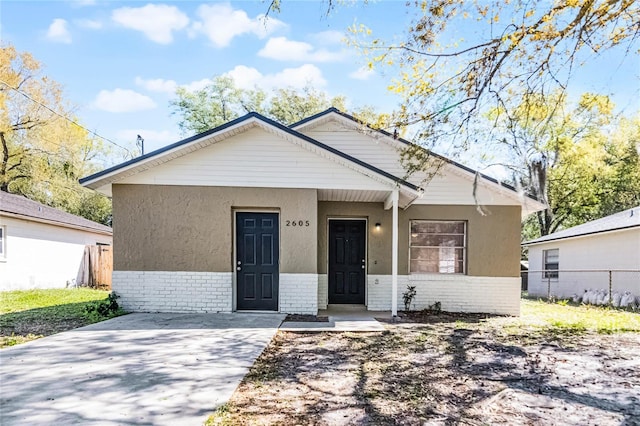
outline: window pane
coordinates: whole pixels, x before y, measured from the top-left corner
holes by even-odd
[[[411,246],[430,246],[435,247],[439,246],[462,247],[464,246],[464,234],[457,235],[453,234],[441,234],[413,233],[411,236]]]
[[[464,234],[464,222],[457,222],[435,221],[434,222],[428,221],[412,221],[411,226],[411,233],[439,233],[460,234]]]
[[[543,253],[544,259],[543,269],[545,270],[544,274],[544,278],[558,278],[558,272],[559,266],[559,249],[553,249],[549,250],[545,250]]]
[[[410,272],[417,273],[464,273],[465,243],[465,222],[459,221],[428,221],[418,220],[411,222],[410,247]]]
[[[410,253],[411,272],[463,273],[464,273],[464,248],[435,247],[437,248],[411,248]]]

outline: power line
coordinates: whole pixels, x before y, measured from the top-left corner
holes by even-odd
[[[10,89],[11,89],[28,99],[51,112],[56,115],[66,120],[93,135],[106,141],[111,144],[125,150],[133,159],[133,155],[129,149],[105,137],[98,134],[94,131],[89,129],[66,116],[54,110],[48,106],[33,98],[29,95],[21,90],[10,85],[6,82],[0,79],[0,82]]]

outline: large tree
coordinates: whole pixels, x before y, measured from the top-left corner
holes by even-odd
[[[291,124],[332,106],[344,109],[345,99],[341,96],[330,98],[323,92],[308,86],[298,90],[291,88],[274,89],[269,93],[259,88],[251,89],[240,89],[231,77],[223,76],[216,76],[209,85],[200,90],[190,91],[185,88],[179,88],[176,93],[177,98],[171,102],[174,112],[180,117],[179,125],[183,133],[200,133],[220,125],[249,112],[258,112],[283,124]]]
[[[78,178],[98,170],[101,162],[109,151],[100,139],[91,137],[85,129],[76,125],[72,107],[65,101],[63,92],[59,84],[42,74],[40,63],[27,52],[20,53],[11,45],[0,47],[0,142],[2,151],[0,158],[0,190],[20,194],[48,205],[104,223],[109,223],[111,214],[111,202],[106,198],[78,185]]]
[[[541,236],[637,205],[640,201],[640,166],[636,149],[638,129],[638,121],[615,117],[613,113],[614,106],[608,97],[585,93],[576,104],[569,103],[562,93],[558,92],[549,96],[525,94],[517,104],[494,109],[488,116],[494,136],[501,135],[498,145],[505,149],[505,165],[513,172],[514,180],[526,191],[548,204],[548,209],[540,212],[525,224],[525,239]]]
[[[546,0],[484,1],[452,0],[408,1],[407,6],[414,9],[415,19],[399,42],[376,39],[366,27],[355,28],[353,41],[370,59],[370,66],[387,65],[398,67],[400,73],[390,88],[404,98],[397,120],[399,125],[420,124],[423,129],[421,135],[425,142],[434,142],[443,136],[456,137],[470,143],[474,138],[474,125],[482,122],[482,116],[488,108],[500,107],[513,96],[532,94],[546,95],[566,89],[580,64],[608,49],[619,47],[635,59],[640,29],[640,3],[634,0],[566,0],[551,2]]]
[[[350,42],[364,54],[371,68],[387,67],[388,75],[397,75],[388,88],[402,98],[399,110],[385,123],[391,131],[411,126],[416,135],[413,141],[427,148],[437,147],[453,157],[467,150],[472,146],[488,143],[500,137],[506,123],[486,122],[487,113],[500,109],[507,112],[500,118],[515,119],[514,128],[521,126],[523,116],[540,114],[540,111],[523,112],[523,108],[536,106],[537,102],[521,103],[522,99],[545,99],[545,116],[550,117],[562,110],[570,83],[581,65],[609,50],[617,50],[631,60],[637,60],[640,29],[640,2],[633,0],[511,0],[419,0],[405,2],[408,13],[413,15],[412,24],[390,39],[382,39],[364,25],[351,27],[352,36]],[[433,167],[423,150],[415,149],[404,154],[408,162]],[[268,10],[277,12],[286,5],[286,1],[272,0]],[[330,0],[326,4],[328,13],[343,3]],[[627,147],[625,153],[630,165],[636,152]],[[521,163],[525,170],[541,165],[539,161],[527,164]],[[550,218],[543,227],[546,232],[555,228]],[[570,161],[571,154],[565,153],[562,157],[563,165]],[[516,146],[511,155],[520,155]],[[543,161],[558,161],[548,157]],[[532,169],[523,175],[534,174]]]

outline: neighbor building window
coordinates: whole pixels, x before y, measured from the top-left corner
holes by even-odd
[[[544,278],[558,278],[559,274],[559,249],[552,249],[548,250],[543,250],[543,260]]]
[[[2,259],[6,258],[6,229],[4,226],[0,226],[0,259]]]
[[[465,221],[439,221],[413,220],[410,224],[410,273],[419,273],[465,274],[466,244],[466,231],[467,225]]]

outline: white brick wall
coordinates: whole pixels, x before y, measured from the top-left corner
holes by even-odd
[[[281,273],[279,280],[279,294],[280,302],[279,309],[281,313],[302,314],[317,314],[318,308],[318,287],[319,279],[317,274],[291,274]]]
[[[232,312],[232,272],[148,271],[113,271],[112,280],[112,289],[119,297],[118,302],[127,312]]]
[[[436,302],[440,302],[442,310],[453,312],[476,312],[515,315],[520,315],[520,277],[479,277],[459,275],[400,275],[398,279],[398,310],[404,310],[402,295],[407,289],[407,285],[415,285],[417,294],[410,309],[420,310]],[[368,275],[368,310],[391,310],[391,275]]]
[[[318,309],[327,309],[328,299],[328,274],[319,274],[318,277]]]
[[[377,311],[386,311],[391,310],[391,287],[392,279],[391,275],[368,275],[367,280],[367,306],[368,310]],[[402,298],[402,293],[406,290],[406,286],[408,281],[408,277],[404,275],[398,275],[398,309],[403,309]]]

